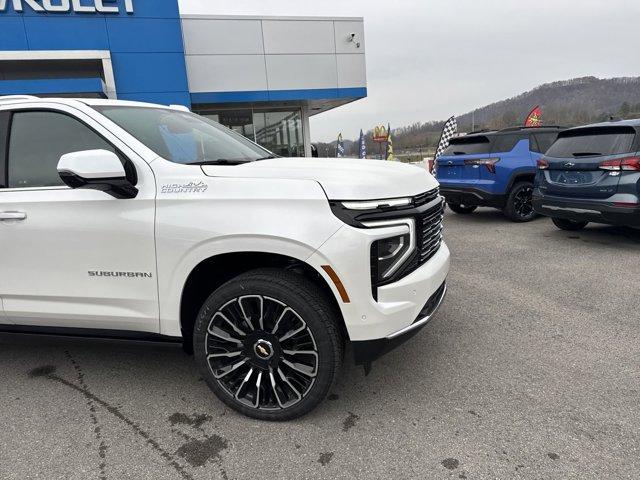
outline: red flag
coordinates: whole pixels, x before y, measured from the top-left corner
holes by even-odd
[[[538,127],[542,126],[542,119],[541,121],[542,111],[540,106],[536,106],[529,114],[526,119],[525,123],[525,127]]]

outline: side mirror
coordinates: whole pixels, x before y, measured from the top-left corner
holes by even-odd
[[[57,167],[60,177],[65,184],[72,188],[83,188],[99,190],[120,199],[137,197],[138,189],[127,180],[124,168],[120,159],[115,153],[105,150],[88,150],[66,154],[61,157]]]

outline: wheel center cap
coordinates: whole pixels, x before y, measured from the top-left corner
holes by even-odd
[[[273,345],[268,341],[262,339],[257,341],[254,345],[254,351],[257,357],[262,360],[268,360],[272,357],[274,352]]]

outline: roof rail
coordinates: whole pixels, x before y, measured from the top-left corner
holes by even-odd
[[[4,103],[23,100],[38,100],[39,98],[35,96],[29,95],[8,95],[6,96],[0,96],[0,103]]]

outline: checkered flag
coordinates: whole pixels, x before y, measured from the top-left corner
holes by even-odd
[[[336,157],[341,158],[345,156],[345,151],[342,133],[340,133],[338,137],[336,148]]]
[[[429,161],[429,167],[430,173],[435,175],[437,167],[437,160],[439,156],[441,156],[444,151],[449,145],[450,141],[457,133],[458,129],[456,117],[452,116],[445,122],[438,145],[436,151],[433,162]]]
[[[448,119],[444,126],[437,149],[435,155],[435,160],[439,157],[449,145],[450,140],[457,134],[458,128],[456,117],[452,115],[452,117]]]

